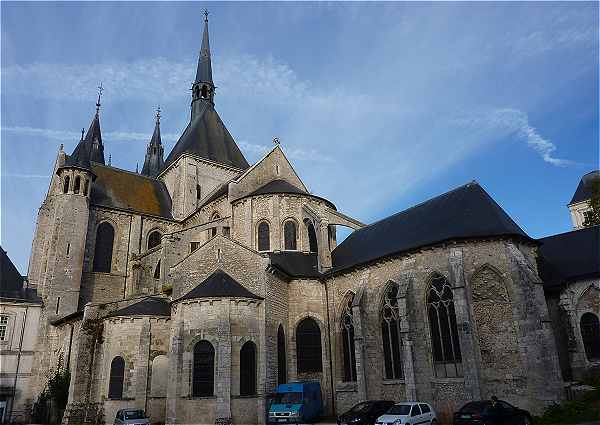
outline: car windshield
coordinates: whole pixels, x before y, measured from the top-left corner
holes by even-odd
[[[490,402],[484,401],[480,401],[478,402],[472,402],[467,404],[461,408],[460,412],[463,413],[482,413],[487,410],[490,404]]]
[[[275,402],[277,404],[298,404],[302,403],[302,398],[303,400],[302,393],[300,392],[287,392],[285,393],[278,393],[276,397]]]
[[[367,402],[361,402],[363,403],[359,403],[351,408],[348,413],[361,413],[366,412],[371,408],[372,404],[373,403]]]
[[[386,413],[386,414],[397,415],[407,415],[409,414],[411,409],[411,405],[403,404],[399,404],[392,406]]]
[[[123,412],[125,420],[140,419],[144,419],[144,412],[141,410],[133,410],[129,411],[125,411]]]

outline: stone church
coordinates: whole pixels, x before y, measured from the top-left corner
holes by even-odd
[[[31,389],[34,398],[57,368],[70,368],[71,380],[64,423],[113,423],[118,408],[144,408],[153,422],[264,424],[268,397],[279,383],[301,380],[319,380],[326,416],[341,412],[365,399],[420,400],[430,402],[444,419],[466,401],[497,396],[537,413],[545,406],[564,397],[562,366],[538,263],[539,242],[528,236],[477,182],[472,182],[367,226],[337,210],[333,202],[309,192],[278,143],[260,160],[250,166],[216,111],[207,18],[192,91],[189,123],[165,160],[158,114],[141,173],[126,171],[106,164],[100,122],[100,97],[90,126],[70,155],[59,149],[47,195],[39,210],[28,273],[29,284],[36,288],[43,303],[33,368],[36,379]],[[335,226],[347,226],[354,231],[338,246]],[[591,305],[599,311],[598,292],[593,293]]]

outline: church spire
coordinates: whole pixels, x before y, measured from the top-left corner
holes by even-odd
[[[144,163],[142,169],[141,174],[150,177],[157,177],[164,167],[164,148],[161,141],[160,130],[160,114],[161,110],[159,105],[155,117],[155,128],[151,139],[147,147]]]
[[[200,107],[200,105],[194,105],[197,100],[206,101],[213,105],[214,105],[214,83],[212,77],[212,70],[210,49],[208,23],[208,11],[204,10],[204,28],[201,48],[199,56],[196,77],[192,87],[192,118],[194,115],[194,111]]]

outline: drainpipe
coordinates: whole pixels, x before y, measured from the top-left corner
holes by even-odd
[[[25,306],[25,312],[23,318],[22,326],[20,335],[19,346],[17,357],[17,361],[14,381],[12,391],[12,396],[10,406],[10,411],[8,417],[8,423],[12,423],[12,416],[14,408],[16,392],[16,388],[17,384],[20,365],[22,347],[24,335],[26,321],[27,321],[28,310],[29,306]]]

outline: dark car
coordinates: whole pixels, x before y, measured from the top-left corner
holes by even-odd
[[[340,425],[344,424],[351,425],[370,425],[374,424],[377,418],[382,415],[395,404],[394,401],[378,400],[374,400],[372,401],[367,401],[359,403],[354,406],[349,410],[338,417],[336,422]]]
[[[489,400],[479,401],[470,402],[463,406],[459,411],[454,414],[453,425],[530,425],[532,421],[531,415],[528,411],[515,407],[504,401],[500,400],[493,402]]]

